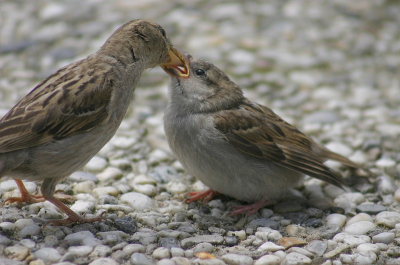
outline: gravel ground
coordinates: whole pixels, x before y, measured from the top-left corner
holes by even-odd
[[[40,81],[52,72],[97,50],[116,28],[131,19],[142,18],[162,24],[175,45],[197,57],[211,61],[225,71],[245,89],[246,96],[270,107],[285,119],[333,150],[364,165],[376,174],[376,178],[363,178],[350,185],[351,190],[344,191],[315,179],[308,179],[281,202],[250,217],[240,216],[233,218],[227,216],[228,210],[241,203],[221,195],[206,205],[197,203],[187,204],[183,202],[185,192],[204,189],[204,185],[186,173],[168,148],[163,131],[162,118],[167,99],[168,76],[160,69],[148,70],[142,77],[129,112],[116,135],[82,171],[75,173],[56,188],[77,198],[70,207],[81,214],[96,215],[106,210],[109,220],[101,223],[77,225],[69,227],[41,227],[47,219],[63,217],[57,209],[47,202],[21,206],[7,205],[0,208],[0,264],[163,264],[336,264],[400,264],[400,194],[399,183],[400,161],[400,98],[399,94],[400,36],[400,2],[387,0],[331,1],[327,0],[257,1],[164,1],[160,0],[76,1],[45,0],[35,1],[9,0],[0,2],[0,116],[4,114]],[[0,196],[3,200],[19,193],[12,179],[0,182]],[[353,173],[334,163],[328,164],[348,177]],[[26,187],[32,192],[39,190],[36,183],[27,182]]]

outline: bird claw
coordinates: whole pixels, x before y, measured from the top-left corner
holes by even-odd
[[[197,200],[203,199],[203,203],[206,204],[214,197],[220,194],[220,193],[211,189],[209,189],[209,190],[197,192],[190,192],[185,195],[188,197],[185,202],[189,203],[193,202]]]
[[[230,212],[229,216],[235,216],[242,213],[246,213],[248,217],[249,216],[255,214],[258,210],[272,204],[273,203],[269,201],[265,201],[261,200],[263,201],[258,201],[252,204],[247,205],[243,205],[235,207],[231,213]]]
[[[24,203],[36,203],[45,201],[45,200],[42,195],[33,195],[27,194],[27,195],[19,197],[11,197],[6,199],[2,204],[2,206],[3,206],[8,203],[8,204],[17,203],[19,204]]]

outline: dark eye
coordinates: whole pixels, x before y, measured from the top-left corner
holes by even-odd
[[[166,34],[165,30],[161,27],[159,27],[159,29],[163,37],[166,38]]]
[[[205,71],[202,69],[197,69],[196,68],[195,73],[197,76],[201,76],[205,75]]]

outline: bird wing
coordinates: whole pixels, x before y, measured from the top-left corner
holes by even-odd
[[[98,69],[82,68],[82,60],[58,70],[38,85],[5,115],[0,121],[0,153],[8,152],[32,147],[48,143],[54,140],[58,140],[79,133],[89,131],[97,125],[101,124],[106,121],[109,117],[107,109],[113,93],[113,80],[109,78],[108,69]]]
[[[337,186],[342,187],[342,181],[340,177],[323,163],[323,162],[312,150],[313,141],[295,128],[295,127],[287,123],[278,116],[271,110],[263,106],[249,102],[245,102],[238,109],[234,109],[222,111],[215,115],[214,122],[215,126],[223,135],[228,142],[238,150],[249,155],[271,162],[284,167],[325,181]]]

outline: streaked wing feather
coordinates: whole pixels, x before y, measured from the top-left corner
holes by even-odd
[[[81,60],[75,63],[61,69],[42,82],[6,114],[0,121],[0,153],[8,152],[28,148],[47,143],[56,139],[61,139],[82,132],[91,130],[92,128],[108,119],[107,108],[112,96],[113,88],[112,80],[108,76],[106,72],[94,74],[92,69],[85,70],[81,68]]]
[[[230,144],[238,150],[249,155],[263,159],[289,169],[320,179],[337,186],[342,187],[342,181],[341,177],[326,166],[323,162],[312,150],[312,140],[300,132],[293,126],[287,123],[269,109],[263,106],[246,101],[237,109],[221,111],[215,116],[214,125],[221,132]]]

